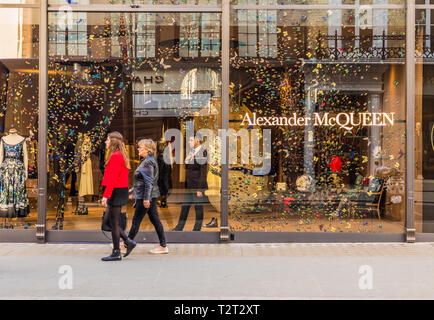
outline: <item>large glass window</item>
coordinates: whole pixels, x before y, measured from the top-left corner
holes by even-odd
[[[433,105],[434,97],[434,75],[433,60],[434,56],[432,48],[433,40],[433,15],[432,17],[433,9],[416,9],[416,16],[415,42],[416,48],[415,83],[415,187],[415,224],[416,232],[434,233],[434,128],[434,109]],[[430,4],[430,1],[419,1],[418,4]]]
[[[249,11],[241,9],[232,11],[231,37],[236,44],[231,51],[231,94],[230,117],[234,157],[231,161],[229,177],[230,201],[229,223],[233,231],[362,232],[404,232],[405,211],[405,11],[400,9],[375,9],[365,7],[364,10],[278,10],[274,16],[267,12],[267,25],[261,19],[260,10],[249,19]],[[251,34],[260,35],[259,30],[266,26],[269,35],[275,35],[261,44],[260,38],[248,40]]]
[[[0,42],[3,44],[0,49],[0,133],[1,137],[0,144],[0,228],[7,229],[25,229],[34,228],[37,220],[37,198],[38,194],[37,181],[37,172],[41,169],[37,167],[38,133],[38,93],[39,65],[38,61],[39,51],[39,10],[18,8],[1,8],[0,13]]]
[[[77,56],[68,51],[62,54],[57,51],[50,51],[49,78],[48,132],[49,169],[48,228],[61,229],[100,230],[103,209],[98,202],[102,196],[101,183],[107,159],[105,144],[107,133],[117,131],[123,134],[132,163],[130,174],[130,189],[133,185],[134,171],[140,163],[137,147],[138,141],[145,138],[152,139],[157,145],[156,157],[159,163],[160,179],[158,184],[161,196],[158,200],[160,217],[166,230],[190,231],[194,230],[217,231],[220,223],[220,179],[219,166],[209,160],[204,163],[189,163],[187,159],[193,146],[197,158],[206,149],[210,159],[218,147],[214,143],[217,131],[221,126],[221,80],[220,43],[214,40],[220,39],[220,13],[92,13],[88,12],[80,23],[85,23],[87,32],[84,56]],[[57,14],[49,14],[51,38],[49,44],[53,45],[59,31]],[[127,213],[129,229],[134,212],[134,200],[123,209]],[[142,230],[150,230],[154,228],[146,217],[142,224]],[[200,138],[190,140],[189,134]],[[202,35],[202,45],[197,41]],[[183,38],[190,41],[186,46]]]

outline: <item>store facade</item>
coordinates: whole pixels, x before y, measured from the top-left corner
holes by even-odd
[[[108,242],[109,238],[100,229],[103,208],[99,204],[106,155],[104,142],[108,132],[117,131],[123,134],[134,170],[138,164],[137,142],[145,137],[156,140],[160,164],[162,196],[159,211],[169,242],[211,243],[216,242],[335,242],[434,241],[434,109],[431,104],[433,47],[431,51],[433,5],[427,0],[323,0],[301,1],[273,0],[143,0],[136,3],[99,0],[28,0],[24,1],[0,0],[1,27],[0,72],[0,131],[3,135],[0,156],[0,242]],[[185,187],[191,177],[184,163],[194,136],[208,153],[204,166],[206,190],[201,194]],[[142,242],[156,242],[152,224],[145,217],[138,240]],[[21,166],[11,174],[7,149],[19,145]],[[125,209],[130,226],[134,209],[132,201]]]

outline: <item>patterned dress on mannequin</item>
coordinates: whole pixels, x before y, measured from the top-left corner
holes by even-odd
[[[2,137],[2,141],[4,150],[4,159],[0,166],[0,217],[10,218],[21,217],[26,217],[29,213],[29,204],[26,187],[26,176],[24,162],[24,143],[25,139],[16,145],[7,144]]]

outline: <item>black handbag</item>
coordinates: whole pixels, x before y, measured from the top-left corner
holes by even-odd
[[[105,222],[105,216],[107,211],[104,211],[102,218],[102,222],[101,227],[102,231],[112,232],[111,231],[113,230],[111,229],[110,216],[107,220],[107,225]],[[127,223],[126,212],[121,212],[119,218],[119,225],[121,230],[125,230],[127,226]]]

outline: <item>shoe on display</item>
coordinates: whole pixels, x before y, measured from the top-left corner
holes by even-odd
[[[88,215],[88,208],[86,207],[84,208],[80,208],[80,211],[79,209],[77,214],[80,215]]]
[[[100,260],[105,261],[118,261],[122,260],[122,258],[120,250],[117,250],[113,249],[112,254],[110,256],[104,257]]]
[[[342,214],[341,215],[341,211],[336,211],[332,213],[329,215],[336,218],[340,218]]]
[[[63,220],[56,220],[56,223],[52,226],[52,230],[63,230]]]
[[[155,254],[165,254],[169,253],[169,249],[167,247],[163,247],[165,248],[158,246],[160,247],[157,247],[149,251],[150,253]]]
[[[208,228],[213,228],[218,227],[218,220],[214,217],[212,217],[211,221],[207,224],[203,225],[203,227]]]

